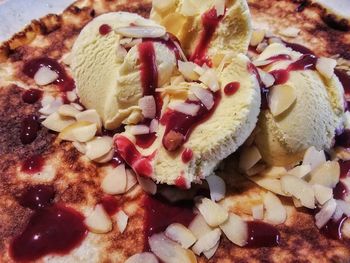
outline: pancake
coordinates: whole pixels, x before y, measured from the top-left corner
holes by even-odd
[[[23,73],[22,69],[30,59],[44,56],[60,61],[69,53],[73,44],[81,29],[93,18],[104,13],[114,11],[123,11],[134,12],[148,18],[151,7],[151,1],[94,0],[79,0],[66,9],[61,15],[49,15],[32,23],[0,46],[0,168],[0,250],[0,262],[14,262],[11,245],[14,238],[21,234],[33,217],[33,210],[23,207],[23,194],[32,186],[40,185],[53,186],[55,193],[52,202],[57,206],[70,207],[83,214],[88,213],[94,205],[100,203],[109,208],[111,213],[121,209],[130,217],[126,231],[121,234],[116,226],[108,234],[93,234],[82,227],[79,235],[72,246],[64,246],[60,249],[51,249],[49,254],[33,250],[31,261],[40,262],[123,262],[132,255],[148,249],[147,239],[151,226],[161,230],[176,219],[166,215],[186,214],[181,220],[188,221],[191,216],[187,207],[179,204],[169,204],[159,197],[149,197],[138,185],[126,194],[112,197],[104,194],[100,186],[107,165],[96,164],[89,161],[83,156],[68,142],[60,143],[55,134],[42,127],[38,128],[35,140],[29,144],[22,144],[21,134],[26,126],[24,121],[39,115],[40,101],[30,104],[23,102],[23,96],[26,90],[33,88],[41,89],[45,94],[60,96],[61,92],[56,85],[46,85],[44,90],[36,85],[34,81]],[[314,215],[305,209],[295,209],[291,201],[283,200],[288,209],[288,220],[282,225],[276,226],[280,233],[280,245],[275,247],[241,248],[233,244],[223,235],[218,249],[210,262],[350,262],[350,245],[345,232],[342,240],[333,239],[318,230],[314,222]],[[254,27],[267,29],[278,35],[282,29],[292,26],[301,29],[301,33],[295,38],[285,38],[286,41],[299,43],[309,48],[318,55],[337,58],[340,68],[350,71],[349,65],[350,55],[350,32],[337,30],[327,25],[322,18],[324,11],[316,5],[307,6],[300,12],[295,11],[300,4],[287,1],[249,0]],[[248,219],[247,209],[261,200],[265,191],[237,173],[236,156],[230,156],[216,172],[226,180],[228,189],[225,199],[220,203],[231,211]],[[23,172],[28,161],[34,171],[29,175]],[[49,246],[55,247],[56,240],[49,237],[46,241]],[[24,244],[23,250],[34,248],[34,244]],[[205,257],[200,256],[198,262],[209,262]],[[69,76],[69,68],[61,63]],[[39,164],[38,159],[44,161],[41,168]]]

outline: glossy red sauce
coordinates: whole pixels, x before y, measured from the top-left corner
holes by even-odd
[[[303,54],[313,54],[315,53],[308,48],[302,45],[295,43],[294,43],[283,41],[284,44],[288,47],[294,50],[295,51],[299,52]]]
[[[23,102],[30,104],[34,104],[35,103],[42,98],[42,96],[43,92],[41,90],[37,89],[28,89],[30,90],[27,90],[23,93],[22,98]]]
[[[274,85],[278,85],[286,83],[289,79],[289,71],[285,69],[277,69],[279,70],[275,70],[268,72],[271,74],[272,74],[275,80]]]
[[[156,139],[157,138],[156,133],[148,133],[150,134],[137,135],[135,136],[136,140],[136,145],[144,149],[146,149],[150,147],[154,142]]]
[[[146,212],[145,217],[144,226],[145,246],[144,250],[147,251],[149,250],[148,243],[148,238],[154,234],[164,231],[170,224],[175,223],[180,223],[187,227],[195,217],[193,210],[193,204],[185,203],[172,203],[150,196],[145,196],[143,202],[143,206]]]
[[[112,196],[105,196],[101,199],[100,204],[101,204],[108,215],[111,216],[115,215],[119,210],[119,204],[116,198]]]
[[[119,165],[124,163],[124,161],[122,157],[117,150],[116,152],[115,150],[113,157],[111,161],[110,161],[113,166],[115,167],[119,166]]]
[[[181,45],[178,39],[172,34],[168,32],[167,34],[167,38],[145,38],[144,37],[143,42],[151,41],[156,42],[158,42],[167,46],[169,50],[173,51],[175,54],[177,60],[181,59],[179,47],[181,47]]]
[[[203,28],[200,34],[200,37],[197,45],[193,53],[190,58],[190,60],[200,65],[206,64],[211,67],[211,62],[209,58],[207,56],[207,50],[214,34],[220,22],[224,16],[225,15],[219,16],[218,16],[215,8],[212,8],[203,14],[201,19]]]
[[[99,28],[99,33],[103,36],[104,36],[110,33],[112,30],[111,26],[110,26],[107,24],[102,24]]]
[[[36,185],[30,187],[23,192],[19,200],[19,202],[21,206],[35,210],[51,206],[53,201],[55,197],[55,191],[53,186],[49,185]]]
[[[141,69],[141,79],[143,91],[143,96],[150,95],[154,95],[156,89],[158,84],[158,73],[156,61],[156,57],[153,43],[152,41],[148,41],[146,42],[142,42],[142,43],[138,45],[138,49],[140,61]]]
[[[184,176],[184,172],[181,172],[180,176],[175,180],[175,186],[182,189],[188,189],[189,187],[189,185],[188,185],[186,180]]]
[[[232,83],[228,83],[224,88],[224,91],[225,95],[230,96],[236,93],[240,87],[240,83],[238,82],[230,82]]]
[[[350,161],[338,161],[340,166],[340,178],[345,178],[349,176],[350,176]]]
[[[42,171],[43,167],[45,164],[45,159],[40,155],[35,155],[30,157],[23,162],[21,167],[21,171],[26,173],[31,174],[37,173]]]
[[[153,158],[153,156],[142,156],[140,152],[137,150],[135,146],[129,139],[122,135],[117,135],[114,142],[117,150],[119,154],[126,163],[140,176],[151,177],[153,173],[153,168],[151,162]]]
[[[349,190],[348,189],[348,188],[343,182],[339,181],[333,190],[333,195],[335,199],[339,199],[344,200],[347,195]]]
[[[33,115],[29,115],[22,120],[20,134],[20,139],[23,145],[24,144],[29,144],[33,142],[37,137],[38,133],[40,129],[40,124],[38,120],[37,116]]]
[[[271,57],[267,59],[266,60],[270,62],[270,63],[263,66],[261,67],[265,67],[273,63],[280,61],[290,60],[292,59],[290,55],[286,54],[278,54],[280,55],[276,55]]]
[[[246,247],[250,247],[254,248],[259,247],[270,247],[279,245],[280,241],[280,234],[277,228],[269,224],[259,221],[249,221],[248,223],[247,221],[248,227],[248,241]]]
[[[182,153],[181,157],[183,162],[186,163],[190,162],[192,160],[193,156],[193,152],[190,148],[186,148]]]
[[[259,84],[261,93],[261,110],[265,110],[268,109],[268,100],[269,88],[266,88],[266,87],[262,81],[259,73],[257,68],[256,68],[254,64],[250,63],[248,63],[247,70],[248,68],[248,72],[249,72],[255,76]]]
[[[56,72],[58,74],[58,78],[52,83],[57,84],[61,92],[64,92],[71,91],[75,88],[75,84],[73,79],[69,76],[65,70],[62,65],[55,60],[47,57],[40,57],[26,62],[22,70],[24,74],[31,78],[35,78],[34,77],[37,72],[41,67],[45,66]]]
[[[335,146],[340,146],[346,148],[350,148],[350,130],[343,130],[342,133],[336,135],[335,138]]]
[[[44,256],[50,254],[57,254],[61,255],[69,252],[80,244],[87,234],[87,229],[84,223],[84,216],[78,212],[71,208],[66,207],[62,205],[53,205],[53,206],[36,210],[31,216],[27,225],[21,234],[14,238],[10,246],[10,256],[16,261],[33,261],[39,259]]]
[[[209,110],[199,101],[195,101],[187,100],[184,102],[199,105],[199,110],[195,116],[188,115],[180,112],[171,110],[167,110],[165,114],[162,117],[160,121],[162,125],[166,126],[164,136],[162,141],[163,145],[166,149],[170,151],[174,151],[178,149],[186,142],[194,128],[205,121],[211,117],[221,99],[221,92],[213,93],[214,99],[214,106]]]
[[[337,221],[332,220],[329,220],[325,226],[320,229],[321,233],[325,235],[327,237],[331,239],[340,240],[342,239],[342,235],[341,230],[344,222],[345,222],[347,218],[348,217],[344,216],[342,218]]]

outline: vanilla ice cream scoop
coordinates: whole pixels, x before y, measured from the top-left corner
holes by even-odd
[[[152,95],[157,87],[167,82],[176,66],[175,50],[167,44],[166,33],[164,28],[152,21],[132,13],[120,12],[114,12],[99,16],[86,25],[78,37],[72,49],[72,62],[71,66],[81,103],[88,109],[95,109],[101,117],[106,129],[115,129],[123,123],[133,123],[138,121],[142,118],[138,104],[139,99],[144,95]],[[147,60],[153,60],[149,63],[155,66],[150,71]],[[159,40],[155,42],[147,42],[147,39]]]
[[[167,28],[167,31],[175,35],[179,40],[187,56],[193,61],[200,64],[213,64],[215,67],[227,53],[231,53],[236,54],[241,53],[245,54],[248,48],[252,31],[250,14],[247,2],[244,0],[231,1],[219,0],[169,0],[163,1],[153,1],[153,6],[150,18]]]
[[[275,84],[268,89],[267,102],[269,107],[261,112],[259,119],[256,138],[256,143],[264,159],[268,164],[280,166],[294,165],[302,159],[304,153],[309,147],[314,146],[320,150],[329,149],[332,144],[336,129],[341,127],[344,110],[344,92],[341,84],[332,70],[330,75],[324,73],[319,63],[320,59],[312,55],[304,55],[283,45],[275,43],[266,48],[254,63],[261,66],[265,72],[269,72],[275,79]],[[332,65],[328,65],[333,71]]]

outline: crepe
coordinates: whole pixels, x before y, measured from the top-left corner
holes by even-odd
[[[62,203],[84,214],[96,204],[109,200],[101,190],[100,185],[105,167],[88,161],[69,143],[58,143],[55,135],[42,126],[32,144],[22,144],[20,138],[24,118],[32,114],[39,116],[40,101],[33,104],[24,103],[22,97],[25,89],[36,87],[34,81],[21,72],[25,62],[37,57],[46,56],[60,61],[69,52],[77,36],[86,23],[100,14],[111,11],[129,11],[148,17],[151,7],[151,1],[109,1],[79,0],[64,11],[62,15],[49,15],[31,24],[0,47],[0,150],[0,222],[0,262],[13,262],[9,249],[13,238],[19,235],[26,226],[33,212],[19,204],[20,197],[28,186],[40,184],[53,185],[55,190],[54,204]],[[350,244],[344,234],[344,240],[334,240],[322,235],[315,225],[313,214],[302,209],[297,210],[289,203],[287,223],[277,227],[281,234],[280,245],[275,247],[251,248],[239,248],[223,237],[218,250],[210,262],[349,262],[350,254]],[[132,255],[147,249],[147,236],[153,214],[149,212],[152,208],[167,211],[157,200],[143,192],[137,185],[133,190],[122,196],[116,196],[114,202],[119,209],[123,209],[130,217],[126,230],[122,235],[116,227],[107,234],[86,233],[86,237],[76,246],[66,251],[39,257],[36,262],[123,262]],[[336,57],[341,67],[350,71],[349,67],[350,33],[333,29],[324,23],[322,19],[323,10],[316,6],[307,7],[301,12],[294,11],[299,5],[286,0],[277,1],[259,0],[249,2],[255,28],[267,28],[277,35],[285,28],[291,26],[301,28],[301,33],[295,38],[286,40],[305,45],[318,55]],[[246,212],[249,207],[260,200],[265,191],[237,173],[235,163],[235,155],[225,161],[218,174],[227,180],[228,192],[225,198],[221,203],[231,211],[248,218]],[[44,157],[46,174],[55,175],[53,180],[46,181],[47,177],[25,175],[20,171],[24,160],[36,155]],[[45,86],[45,93],[60,94],[55,85]],[[162,218],[168,218],[160,211],[154,214]],[[198,262],[208,262],[205,257],[201,256]],[[178,208],[172,208],[175,214],[182,210]]]

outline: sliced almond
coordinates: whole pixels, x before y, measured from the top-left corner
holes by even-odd
[[[225,0],[215,0],[214,3],[214,8],[215,6],[217,16],[221,16],[225,14]]]
[[[214,69],[207,69],[204,74],[200,76],[199,80],[207,86],[208,86],[211,91],[215,92],[219,90],[220,89],[220,85],[218,77]]]
[[[317,61],[316,66],[317,71],[323,76],[327,79],[331,79],[334,74],[334,70],[337,64],[337,62],[335,59],[323,57],[319,57]]]
[[[175,0],[152,0],[152,7],[162,12],[166,11],[175,5]]]
[[[296,99],[296,93],[294,87],[290,85],[284,84],[282,85],[277,85],[270,88],[270,92],[268,98],[269,109],[274,116],[277,116],[289,109]]]
[[[73,102],[75,102],[78,98],[78,97],[75,90],[71,91],[66,92],[66,96],[68,100],[68,101]],[[75,107],[72,105],[71,105],[71,106]],[[76,106],[75,108],[77,109]]]
[[[127,226],[128,222],[128,218],[129,218],[127,214],[122,210],[119,210],[113,217],[115,218],[118,228],[121,234],[122,233],[125,231],[125,230]]]
[[[91,140],[95,135],[97,131],[97,129],[96,124],[84,121],[80,121],[72,124],[63,129],[59,135],[58,138],[62,140],[71,141],[86,142]]]
[[[262,176],[249,176],[248,178],[254,182],[258,185],[265,189],[270,191],[276,194],[286,196],[290,196],[290,195],[282,191],[282,188],[280,179],[275,179]]]
[[[85,223],[89,230],[94,233],[100,234],[110,232],[112,229],[112,222],[110,218],[106,212],[105,211],[102,205],[98,204],[100,205],[96,205],[91,214],[85,219]]]
[[[213,174],[205,178],[208,183],[210,191],[211,200],[215,201],[219,201],[221,200],[225,197],[226,189],[226,185],[223,179],[220,177]]]
[[[39,109],[39,113],[40,113],[46,116],[50,115],[58,111],[59,107],[63,105],[63,102],[61,98],[56,98],[56,99],[51,96],[44,96],[44,98],[42,100],[42,108]]]
[[[184,114],[192,116],[196,116],[200,108],[201,107],[197,104],[192,103],[180,102],[174,101],[176,102],[173,102],[169,103],[168,107],[171,109],[173,109],[175,111],[180,112]]]
[[[250,41],[250,45],[255,47],[256,46],[261,43],[264,39],[265,35],[265,31],[261,30],[254,30],[252,33],[251,39]]]
[[[211,259],[213,257],[217,250],[219,246],[220,242],[220,239],[216,244],[215,246],[210,249],[206,251],[203,251],[204,256],[208,259]]]
[[[281,179],[282,190],[286,193],[290,194],[298,199],[299,199],[303,206],[308,207],[306,208],[314,209],[315,207],[315,200],[314,191],[312,187],[313,186],[309,184],[303,180],[295,176],[286,174],[288,175],[284,175]]]
[[[277,166],[273,166],[266,169],[262,172],[260,174],[261,176],[266,177],[273,179],[279,179],[279,178],[287,173],[287,171],[285,167]]]
[[[180,13],[181,15],[186,16],[195,16],[199,11],[196,7],[192,1],[183,1],[181,6]]]
[[[204,235],[205,234],[213,230],[206,222],[204,218],[201,214],[198,214],[192,221],[189,226],[189,230],[193,233],[196,238],[198,239]]]
[[[313,146],[311,146],[311,147],[307,149],[304,155],[303,161],[303,165],[309,165],[311,166],[311,170],[313,170],[322,164],[326,162],[326,158],[323,150],[319,151]]]
[[[75,117],[77,121],[87,121],[92,123],[96,123],[97,127],[100,129],[102,125],[102,123],[101,119],[96,110],[92,109],[88,109],[90,110],[81,111],[83,112],[78,113]]]
[[[61,105],[58,109],[58,113],[62,116],[66,117],[70,117],[75,118],[75,116],[79,113],[81,112],[78,110],[73,106],[68,104],[63,104],[65,105]]]
[[[308,164],[304,164],[306,165],[299,165],[293,168],[287,172],[288,174],[293,175],[297,177],[302,178],[306,176],[311,170],[311,166]]]
[[[167,238],[163,233],[158,233],[160,234],[155,234],[149,237],[149,243],[151,251],[161,260],[168,263],[193,263],[197,262],[196,257],[191,250],[185,249],[175,242]]]
[[[266,72],[262,70],[258,69],[260,77],[261,77],[261,80],[263,83],[267,88],[271,87],[275,83],[275,79],[272,74]]]
[[[157,190],[157,186],[154,181],[149,178],[147,178],[137,175],[137,180],[143,190],[148,193],[153,195],[156,194]]]
[[[203,216],[205,220],[210,226],[215,227],[223,223],[227,220],[228,216],[228,214],[226,210],[218,204],[207,198],[203,198],[196,202],[196,206],[200,212]]]
[[[314,186],[313,184],[314,194],[315,192],[315,197],[317,201],[320,205],[324,205],[326,202],[332,198],[333,198],[333,189],[322,185],[316,184]]]
[[[135,125],[131,127],[130,128],[130,133],[133,135],[140,135],[149,134],[150,132],[150,128],[146,125],[141,124],[139,125]]]
[[[107,136],[102,136],[104,137],[96,137],[92,140],[87,142],[86,145],[86,155],[90,160],[94,160],[103,156],[109,152],[112,148],[113,144],[113,141],[111,137]]]
[[[139,253],[132,256],[127,259],[124,263],[157,263],[159,262],[157,258],[153,253],[147,252],[142,252],[144,253]]]
[[[319,184],[330,188],[334,188],[339,181],[340,175],[340,166],[338,162],[334,161],[328,161],[319,166],[310,173],[310,181],[308,181],[312,184]]]
[[[166,32],[165,28],[160,26],[128,26],[126,27],[119,27],[115,29],[115,32],[125,37],[138,38],[156,38],[164,36]]]
[[[111,149],[108,153],[98,158],[94,159],[94,162],[104,164],[102,163],[106,163],[112,160],[114,156],[114,149]]]
[[[126,192],[127,192],[133,188],[137,183],[136,175],[135,174],[132,170],[128,169],[126,169],[127,184],[126,185]]]
[[[221,234],[221,230],[218,228],[217,228],[207,233],[200,238],[199,238],[197,242],[193,245],[192,250],[196,255],[200,255],[202,252],[207,251],[214,247],[218,242],[220,239]]]
[[[42,86],[47,85],[57,80],[58,76],[59,76],[57,72],[54,71],[48,67],[44,66],[41,66],[34,76],[34,80],[36,84]]]
[[[48,129],[56,132],[60,132],[67,127],[75,122],[75,120],[71,118],[61,116],[56,112],[48,116],[41,124]]]
[[[116,51],[116,61],[120,63],[123,63],[127,54],[127,49],[126,51],[125,47],[120,44],[120,45],[117,46]]]
[[[266,169],[266,165],[263,163],[258,163],[256,164],[251,168],[249,169],[244,173],[248,176],[253,176],[261,173]]]
[[[239,166],[240,170],[245,171],[249,170],[251,168],[260,161],[262,157],[257,147],[256,146],[252,146],[243,149],[240,155],[239,164]]]
[[[330,220],[336,209],[337,204],[335,200],[333,198],[326,202],[326,203],[322,208],[315,216],[316,221],[316,225],[319,229],[321,228]]]
[[[158,130],[159,125],[159,121],[157,119],[153,119],[150,124],[150,133],[156,133]]]
[[[247,223],[243,220],[237,215],[232,213],[230,213],[228,220],[224,223],[220,225],[221,230],[222,230],[228,239],[235,244],[242,247],[246,245],[248,240],[248,228]]]
[[[80,153],[85,154],[86,152],[86,144],[84,143],[82,143],[75,141],[71,143],[73,144],[73,145]]]
[[[110,166],[109,167],[104,169],[104,170],[106,174],[102,181],[101,186],[102,189],[104,193],[114,195],[118,194],[122,194],[126,192],[127,182],[127,177],[126,173],[125,166],[124,164],[121,164],[116,167],[115,168]]]
[[[202,102],[205,107],[209,110],[214,106],[214,97],[212,93],[210,91],[199,86],[191,86],[190,90],[194,93],[197,98]]]
[[[190,81],[195,81],[199,79],[199,75],[195,70],[197,65],[195,63],[191,62],[184,62],[180,60],[178,62],[178,68],[180,72],[185,78],[186,79]]]
[[[293,38],[297,37],[300,31],[300,29],[293,27],[285,27],[287,28],[283,28],[283,30],[280,30],[279,33],[284,36],[286,37],[290,37]]]
[[[261,205],[256,205],[252,207],[252,215],[255,220],[263,220],[264,216],[264,208],[263,204],[259,204]]]
[[[186,249],[190,247],[195,243],[197,239],[189,229],[183,225],[178,223],[173,223],[167,227],[165,231],[165,235],[172,240],[177,242],[178,243],[184,248]]]
[[[287,215],[285,207],[283,205],[280,200],[277,196],[270,192],[267,192],[264,197],[265,216],[264,219],[267,222],[273,225],[276,225],[284,223],[286,219]]]
[[[142,111],[142,113],[145,118],[154,119],[156,114],[156,104],[155,100],[153,96],[145,96],[141,98],[138,103]]]

